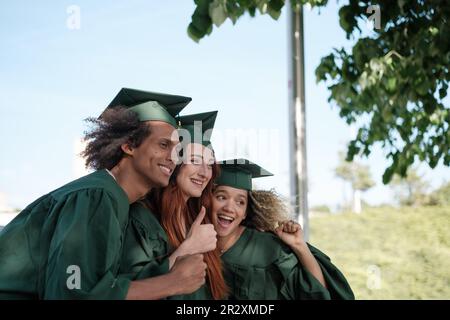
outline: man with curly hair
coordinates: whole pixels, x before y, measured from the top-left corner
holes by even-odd
[[[175,165],[172,152],[179,141],[174,117],[192,100],[188,97],[155,93],[123,88],[98,119],[92,118],[87,120],[95,126],[86,134],[87,146],[83,153],[87,166],[96,169],[93,173],[71,182],[41,197],[29,205],[9,224],[0,232],[0,299],[132,299],[141,298],[150,299],[194,291],[204,283],[205,265],[201,255],[188,256],[178,259],[168,274],[133,282],[118,274],[124,234],[127,226],[130,205],[146,195],[153,188],[167,186]]]

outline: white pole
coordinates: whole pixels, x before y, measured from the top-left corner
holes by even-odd
[[[303,20],[303,10],[301,5],[294,10],[289,2],[287,2],[288,17],[288,61],[289,119],[290,153],[290,179],[291,203],[294,207],[297,218],[302,224],[305,240],[309,241],[309,223],[307,193],[307,164],[306,141],[305,93],[304,68],[304,43]]]

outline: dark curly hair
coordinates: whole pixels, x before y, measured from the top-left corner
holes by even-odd
[[[86,166],[96,170],[107,169],[111,169],[118,164],[125,154],[121,148],[121,145],[127,143],[132,147],[136,148],[143,142],[145,138],[149,136],[151,131],[148,123],[139,121],[138,116],[132,111],[120,106],[108,109],[98,118],[91,117],[84,120],[93,126],[90,130],[85,132],[84,140],[88,143],[81,155],[86,159]]]

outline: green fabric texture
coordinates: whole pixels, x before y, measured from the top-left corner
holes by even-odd
[[[125,299],[130,281],[124,277],[118,276],[123,237],[128,221],[129,204],[127,196],[123,190],[105,170],[100,170],[74,181],[40,198],[28,206],[0,232],[0,299]],[[73,266],[79,267],[80,288],[68,286],[70,276],[75,274]]]
[[[122,88],[106,109],[113,108],[118,106],[127,107],[138,115],[140,121],[162,121],[171,124],[176,129],[177,125],[175,118],[188,103],[192,100],[190,97],[145,91],[141,90],[126,88]]]
[[[208,284],[203,284],[199,289],[194,292],[190,294],[179,295],[170,297],[169,296],[167,300],[212,300],[213,298]]]
[[[337,267],[333,265],[330,258],[318,249],[308,243],[308,246],[311,252],[318,262],[320,266],[326,282],[329,293],[330,291],[331,299],[336,300],[354,300],[355,298],[354,294],[350,286],[345,277]]]
[[[120,275],[126,275],[129,279],[136,280],[161,275],[169,272],[169,249],[167,236],[155,215],[148,209],[139,202],[130,205],[129,222],[125,236],[124,247],[120,269]]]
[[[156,216],[147,208],[138,202],[130,206],[130,219],[126,233],[124,247],[120,269],[120,274],[131,280],[143,279],[164,274],[169,272],[169,257],[171,250],[166,233],[160,224]],[[190,294],[168,297],[169,300],[202,300],[211,299],[209,286],[205,285],[196,291]]]
[[[261,177],[272,176],[273,174],[258,165],[253,163],[246,159],[240,159],[234,159],[230,160],[220,161],[221,172],[220,176],[216,178],[215,183],[219,185],[229,186],[234,188],[252,191],[252,179]]]
[[[319,263],[323,271],[328,288],[323,287],[317,279],[300,264],[296,256],[289,247],[282,242],[276,235],[268,232],[261,232],[247,227],[236,243],[226,252],[222,255],[225,271],[225,277],[230,290],[230,300],[265,300],[269,299],[282,300],[318,300],[341,299],[354,299],[353,294],[345,278],[323,253],[314,248],[310,247],[313,254]]]

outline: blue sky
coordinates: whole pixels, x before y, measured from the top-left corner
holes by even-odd
[[[255,19],[245,16],[234,26],[228,21],[197,45],[187,36],[186,29],[194,9],[194,1],[40,1],[32,6],[28,0],[2,3],[0,13],[0,36],[2,43],[0,55],[0,133],[2,144],[2,154],[0,162],[0,193],[6,194],[9,206],[21,208],[39,196],[73,179],[74,141],[80,138],[85,129],[84,118],[98,115],[122,87],[127,87],[192,96],[193,101],[183,113],[193,113],[216,109],[219,113],[213,140],[219,158],[246,156],[275,173],[275,177],[260,179],[256,184],[263,188],[273,187],[286,196],[289,191],[289,160],[287,130],[287,37],[285,13],[276,22],[267,16],[259,16]],[[335,207],[343,198],[342,183],[334,177],[333,168],[337,165],[338,153],[349,139],[351,131],[327,101],[328,94],[324,85],[315,83],[314,71],[321,57],[329,53],[332,48],[349,44],[339,26],[337,8],[333,0],[320,14],[316,10],[305,12],[307,139],[311,205],[326,204]],[[373,204],[392,201],[391,191],[381,184],[381,175],[387,163],[381,149],[375,148],[372,156],[363,162],[369,165],[378,186],[365,194],[364,199]],[[449,169],[441,166],[433,171],[422,165],[421,170],[435,187],[450,179]],[[66,10],[71,4],[80,7],[80,30],[70,30],[66,24],[71,15]],[[240,131],[255,136],[260,147],[253,153],[254,145],[244,146],[252,140],[246,136],[238,138],[239,146],[233,143],[237,140],[228,133]]]

